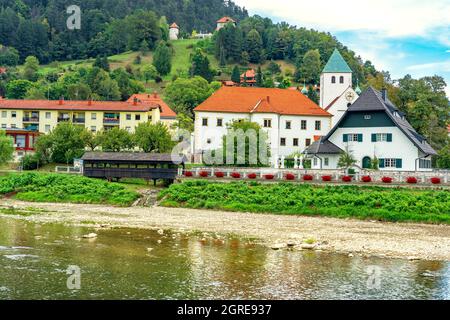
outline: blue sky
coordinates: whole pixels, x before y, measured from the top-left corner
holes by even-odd
[[[371,60],[379,70],[388,70],[394,80],[408,74],[417,77],[436,74],[444,77],[447,83],[447,94],[450,98],[450,0],[341,0],[337,1],[327,0],[233,0],[238,4],[247,8],[251,15],[256,14],[269,17],[276,21],[286,21],[290,24],[332,33],[344,44],[361,56],[365,60]]]

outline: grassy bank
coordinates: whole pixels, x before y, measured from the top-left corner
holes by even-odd
[[[99,204],[108,204],[122,206],[127,206],[132,204],[139,196],[137,192],[129,189],[122,185],[114,183],[109,183],[103,180],[91,179],[80,176],[75,176],[55,174],[34,173],[14,174],[10,174],[0,178],[0,195],[10,195],[19,200],[35,202],[63,202],[76,203]]]
[[[450,224],[450,191],[442,191],[412,190],[404,188],[365,187],[347,186],[313,186],[282,183],[278,184],[264,184],[244,182],[230,183],[218,183],[195,180],[173,185],[167,189],[162,191],[159,197],[163,199],[161,205],[169,207],[180,207],[261,213],[267,213],[293,215],[328,216],[342,218],[353,218],[388,221],[400,221]]]

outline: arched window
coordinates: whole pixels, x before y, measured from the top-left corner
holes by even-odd
[[[340,84],[343,84],[344,82],[344,77],[342,76],[340,76]]]
[[[332,76],[331,83],[335,84],[336,82],[336,77],[334,76]]]

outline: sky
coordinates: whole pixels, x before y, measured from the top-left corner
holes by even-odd
[[[285,21],[295,26],[310,28],[331,33],[341,42],[359,55],[365,60],[371,60],[378,70],[388,70],[394,80],[409,74],[416,78],[436,74],[444,77],[448,85],[446,91],[450,98],[450,0],[341,0],[337,1],[329,0],[234,0],[235,3],[246,8],[250,15],[256,14],[271,18],[276,22]]]

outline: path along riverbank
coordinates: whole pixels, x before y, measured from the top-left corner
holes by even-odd
[[[263,244],[275,248],[282,248],[288,244],[299,250],[319,250],[367,256],[381,256],[397,258],[450,261],[450,225],[411,224],[407,223],[391,223],[320,217],[312,217],[241,213],[157,207],[136,207],[122,208],[99,205],[40,203],[30,203],[2,198],[0,202],[0,215],[42,223],[62,223],[85,226],[90,225],[96,228],[123,227],[149,229],[169,229],[176,232],[203,232],[223,234],[233,234],[254,239]]]

